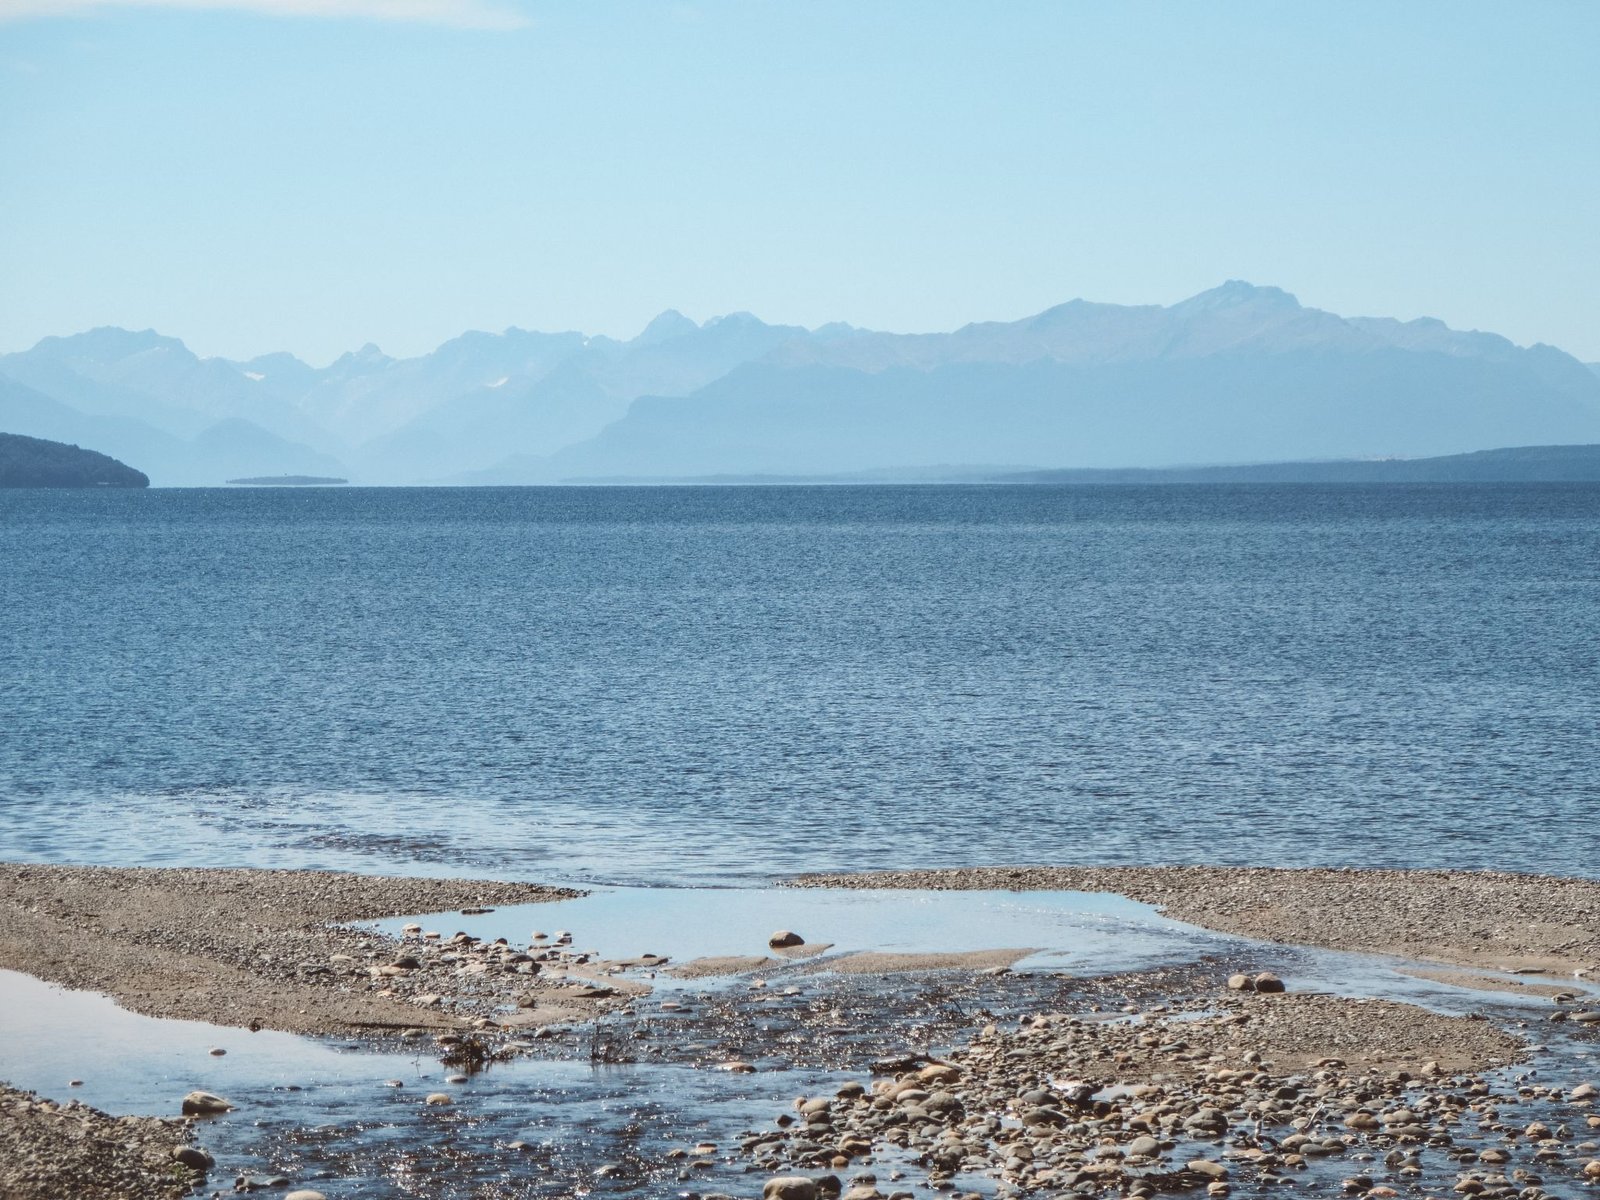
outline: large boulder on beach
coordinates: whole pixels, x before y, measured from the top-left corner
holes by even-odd
[[[208,1092],[197,1090],[184,1095],[181,1105],[181,1110],[184,1115],[197,1116],[218,1115],[232,1110],[235,1106],[224,1098]]]
[[[769,1178],[763,1189],[763,1200],[819,1200],[820,1190],[816,1182],[808,1177],[798,1176]]]
[[[214,1156],[201,1148],[193,1146],[180,1146],[173,1149],[172,1156],[176,1162],[201,1175],[208,1173],[215,1165]]]
[[[1284,982],[1280,977],[1269,972],[1261,972],[1254,977],[1253,982],[1255,991],[1259,993],[1283,993],[1287,990]]]
[[[779,930],[770,935],[768,943],[770,948],[787,948],[799,946],[804,944],[804,939],[797,933],[787,930]]]

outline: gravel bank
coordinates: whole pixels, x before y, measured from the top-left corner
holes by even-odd
[[[0,1083],[0,1196],[7,1200],[129,1200],[174,1200],[187,1194],[202,1173],[178,1160],[180,1151],[198,1166],[208,1157],[189,1147],[189,1122],[147,1117],[114,1117],[75,1102],[61,1105]]]
[[[580,893],[528,884],[446,879],[378,877],[326,872],[223,869],[147,869],[0,864],[0,966],[63,985],[109,994],[125,1007],[147,1015],[306,1033],[389,1033],[400,1027],[458,1027],[488,1000],[502,999],[520,979],[484,972],[459,982],[442,970],[425,979],[415,970],[397,977],[380,974],[402,952],[399,942],[331,924],[469,907],[551,901]],[[416,987],[436,985],[442,1000],[430,1007],[414,1003]]]
[[[746,1135],[740,1147],[753,1164],[774,1173],[857,1171],[845,1200],[880,1200],[879,1182],[925,1172],[927,1185],[952,1190],[959,1176],[985,1175],[1025,1194],[1151,1196],[1168,1191],[1226,1196],[1231,1181],[1256,1189],[1287,1182],[1309,1184],[1305,1194],[1458,1195],[1544,1200],[1596,1179],[1594,1087],[1529,1083],[1498,1087],[1480,1071],[1522,1057],[1524,1045],[1482,1021],[1442,1016],[1400,1004],[1316,996],[1240,995],[1120,1013],[1039,1013],[1014,1026],[990,1024],[941,1059],[918,1055],[880,1066],[872,1083],[851,1082],[831,1096],[797,1098],[777,1129]]]
[[[1170,917],[1221,932],[1271,941],[1384,954],[1502,970],[1600,971],[1600,881],[1487,872],[1201,867],[993,867],[802,876],[789,884],[798,887],[939,889],[943,890],[1061,890],[1116,893],[1159,907]]]

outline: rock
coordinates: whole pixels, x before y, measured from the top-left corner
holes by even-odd
[[[205,1174],[216,1165],[212,1155],[199,1147],[189,1146],[175,1147],[172,1153],[173,1160],[200,1174]]]
[[[224,1048],[214,1047],[209,1049],[208,1054],[211,1056],[224,1056],[227,1052]]]
[[[816,1182],[809,1178],[801,1176],[788,1176],[770,1178],[763,1188],[763,1200],[819,1200],[820,1190]]]
[[[181,1110],[184,1115],[218,1115],[232,1110],[235,1106],[228,1101],[211,1093],[197,1090],[189,1093],[182,1099]]]
[[[324,1194],[313,1190],[305,1189],[298,1189],[286,1194],[283,1200],[327,1200]]]
[[[454,1103],[451,1096],[445,1093],[437,1093],[429,1093],[425,1098],[425,1104],[435,1106],[448,1106]]]
[[[1583,1173],[1586,1178],[1600,1180],[1600,1159],[1587,1162],[1583,1169]]]
[[[1228,1169],[1224,1164],[1210,1160],[1202,1159],[1196,1159],[1187,1163],[1188,1170],[1213,1180],[1220,1180],[1228,1177]]]
[[[1592,1099],[1599,1093],[1594,1085],[1586,1083],[1573,1088],[1567,1095],[1568,1100],[1577,1101]]]
[[[1575,1013],[1571,1015],[1570,1019],[1575,1022],[1587,1024],[1595,1024],[1600,1023],[1600,1010],[1593,1010]]]
[[[1141,1136],[1132,1140],[1127,1147],[1127,1152],[1130,1156],[1141,1157],[1154,1157],[1160,1154],[1160,1142],[1152,1136]]]
[[[768,945],[772,948],[786,948],[799,946],[804,944],[804,939],[796,933],[788,930],[780,930],[773,933],[769,938]]]
[[[1226,986],[1231,990],[1240,991],[1255,991],[1255,982],[1252,976],[1242,973],[1235,973],[1228,977]]]
[[[1254,990],[1260,993],[1282,993],[1286,991],[1285,984],[1281,978],[1269,972],[1261,972],[1254,977]]]
[[[716,1069],[733,1073],[753,1073],[757,1070],[752,1064],[739,1060],[731,1060],[718,1064]]]

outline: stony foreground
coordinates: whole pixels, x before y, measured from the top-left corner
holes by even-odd
[[[464,1022],[455,1014],[412,1003],[420,978],[407,978],[403,995],[380,974],[399,954],[399,943],[331,924],[469,907],[557,900],[579,893],[527,884],[465,880],[380,877],[328,872],[213,869],[146,869],[0,864],[0,968],[21,971],[60,985],[109,994],[125,1007],[147,1015],[306,1033],[372,1034],[413,1026],[454,1027]],[[511,994],[520,978],[486,971],[471,986],[477,991]]]
[[[1299,1184],[1308,1193],[1386,1197],[1445,1194],[1538,1200],[1600,1183],[1600,1117],[1594,1084],[1495,1086],[1479,1069],[1521,1057],[1525,1046],[1482,1021],[1438,1016],[1405,1005],[1317,996],[1260,995],[1124,1014],[1038,1013],[1009,1028],[990,1024],[950,1054],[886,1064],[871,1086],[850,1082],[830,1096],[798,1097],[775,1129],[746,1136],[741,1151],[773,1174],[768,1196],[802,1200],[843,1190],[845,1200],[914,1197],[909,1184],[952,1190],[973,1174],[997,1179],[1000,1195],[1083,1196],[1205,1192],[1216,1198],[1241,1185],[1256,1193],[1280,1184]]]
[[[446,917],[389,938],[333,923],[558,899],[574,893],[522,884],[313,873],[0,866],[0,966],[107,993],[139,1012],[309,1033],[392,1035],[453,1069],[442,1092],[415,1095],[431,1134],[394,1173],[419,1195],[519,1196],[695,1188],[752,1200],[768,1179],[771,1200],[972,1195],[981,1178],[1003,1198],[1285,1191],[1308,1195],[1565,1200],[1600,1193],[1600,1106],[1591,1077],[1600,1018],[1552,992],[1543,1004],[1459,1018],[1405,1004],[1299,992],[1291,969],[1303,952],[1243,942],[1191,963],[1108,976],[1008,971],[1021,949],[938,955],[874,954],[814,961],[774,938],[771,954],[688,965],[689,977],[735,977],[694,991],[654,991],[645,980],[667,960],[596,961],[558,929],[517,946],[454,934]],[[832,885],[1111,890],[1164,906],[1175,917],[1257,937],[1549,971],[1590,958],[1597,910],[1572,911],[1556,936],[1562,906],[1588,904],[1593,883],[1514,876],[1172,868],[1091,871],[997,870],[832,877]],[[688,1143],[664,1158],[629,1150],[598,1189],[593,1161],[556,1180],[557,1143],[469,1143],[467,1133],[489,1118],[466,1085],[479,1067],[519,1055],[717,1067],[735,1077],[793,1068],[848,1073],[734,1142]],[[0,1090],[0,1200],[179,1196],[196,1176],[183,1122],[123,1119]],[[437,1166],[437,1139],[458,1138],[446,1191],[428,1190],[418,1170]],[[351,1158],[340,1178],[364,1177],[375,1164]],[[1513,1033],[1563,1044],[1556,1056]]]
[[[1057,890],[1117,893],[1161,908],[1169,917],[1225,933],[1271,941],[1384,954],[1503,970],[1584,971],[1600,978],[1600,881],[1491,872],[1205,867],[989,867],[803,876],[791,886],[843,888],[901,888],[947,890]]]
[[[185,1195],[202,1176],[206,1155],[190,1146],[188,1122],[148,1117],[115,1117],[76,1103],[60,1105],[0,1083],[0,1200],[71,1197],[75,1200],[165,1200]]]

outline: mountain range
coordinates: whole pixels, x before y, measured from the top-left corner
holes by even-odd
[[[522,483],[728,475],[813,475],[922,469],[1152,468],[1176,465],[1452,455],[1499,446],[1600,443],[1600,370],[1548,345],[1521,347],[1496,334],[1458,331],[1432,319],[1348,318],[1305,306],[1280,289],[1233,281],[1172,306],[1120,306],[1075,300],[1020,321],[976,323],[946,334],[890,334],[834,323],[810,331],[738,313],[699,323],[669,310],[628,341],[573,332],[469,332],[420,357],[395,360],[370,344],[318,369],[282,351],[243,361],[198,357],[175,338],[108,327],[44,340],[29,350],[0,356],[0,430],[94,447],[142,468],[157,485],[214,485],[234,477],[284,474],[349,477],[356,483]]]

